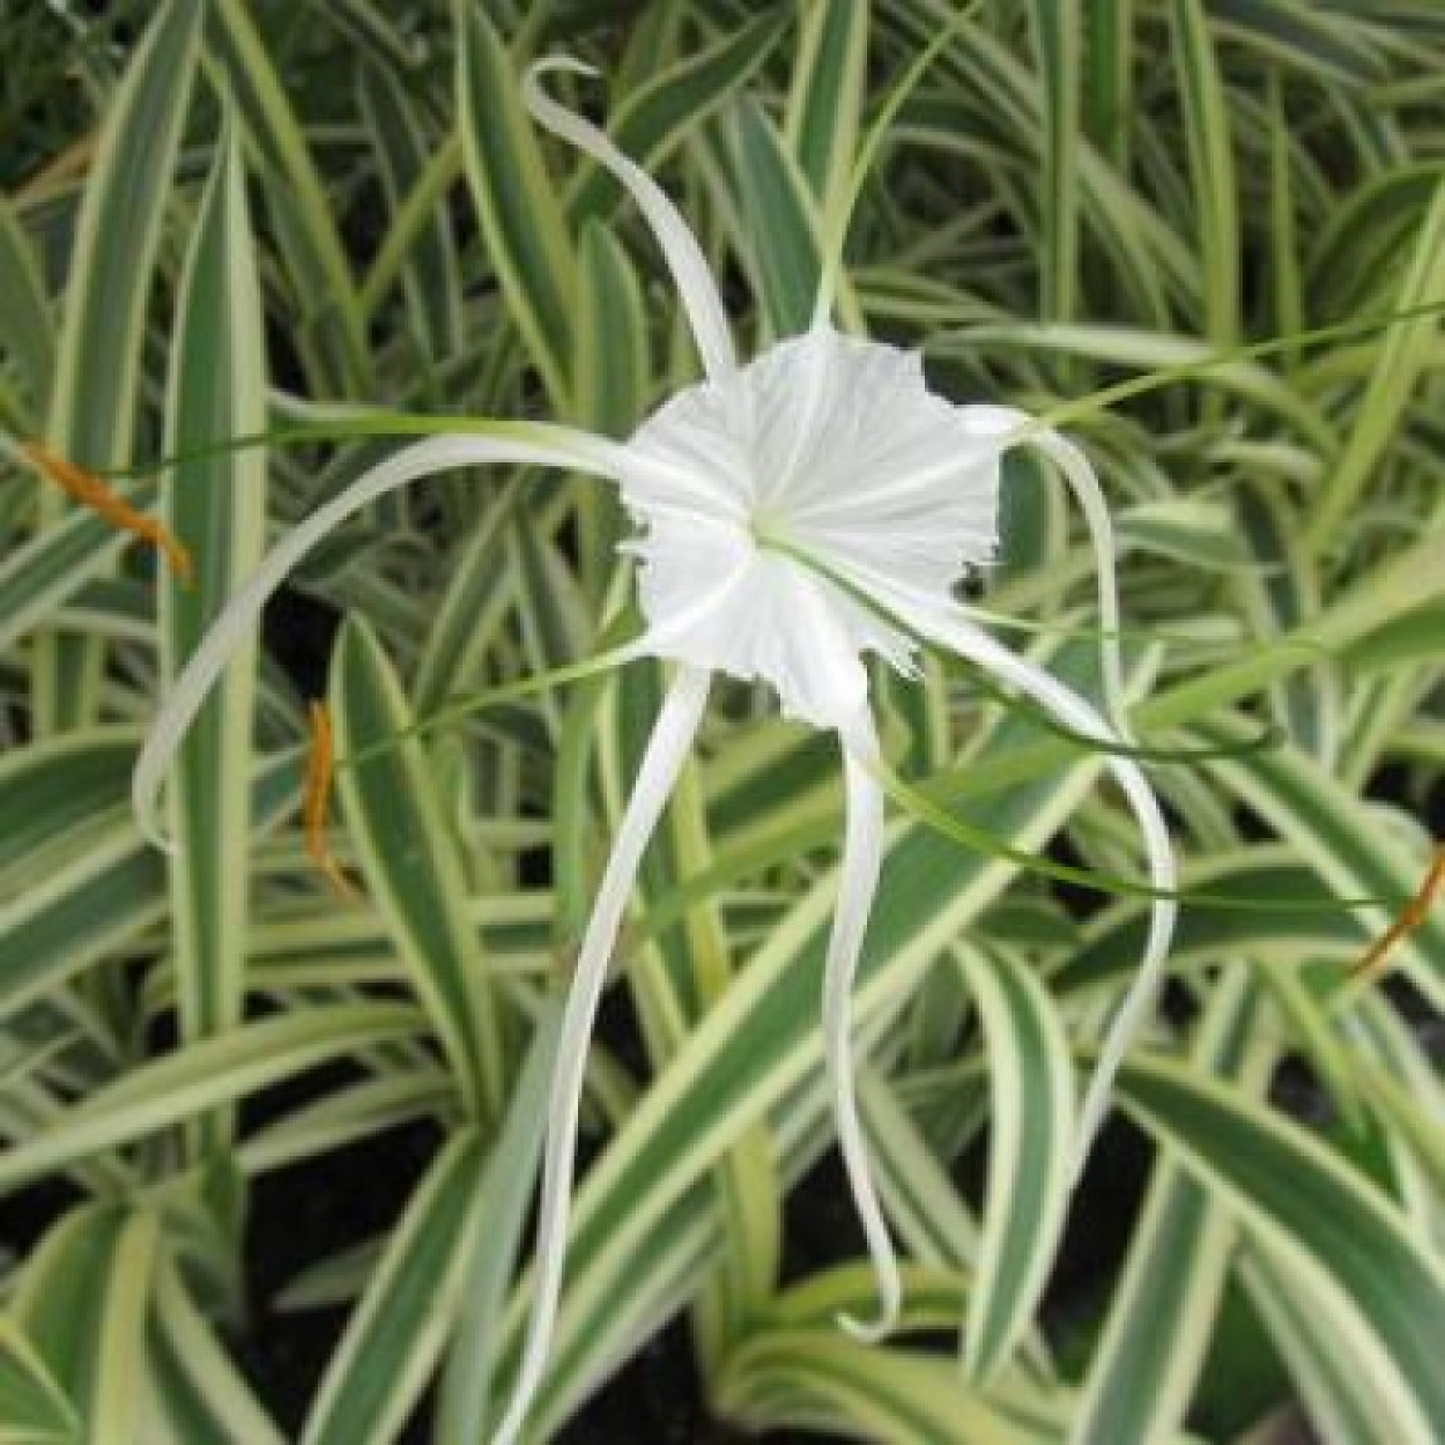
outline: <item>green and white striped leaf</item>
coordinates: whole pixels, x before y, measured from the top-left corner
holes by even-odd
[[[745,263],[753,275],[771,333],[778,339],[803,332],[810,323],[818,288],[820,265],[816,212],[807,183],[777,129],[758,103],[747,98],[739,103],[731,126],[732,164]]]
[[[1184,129],[1195,211],[1201,275],[1204,333],[1215,345],[1228,345],[1238,338],[1240,293],[1240,239],[1239,208],[1231,132],[1231,111],[1202,0],[1171,0],[1169,11],[1173,54],[1184,118]]]
[[[71,255],[45,440],[58,452],[83,466],[104,467],[128,463],[134,432],[145,314],[175,160],[189,104],[204,7],[185,0],[170,0],[154,17],[111,104],[85,192]],[[100,653],[93,643],[42,633],[36,640],[32,668],[36,732],[61,730],[88,718],[95,706],[100,677]],[[80,551],[57,588],[53,569],[43,569],[56,594],[64,597],[108,563],[117,549],[108,527],[92,524],[69,534],[72,550]],[[69,510],[49,488],[42,496],[41,528],[52,525]]]
[[[520,99],[518,68],[484,9],[474,0],[456,0],[458,108],[469,184],[487,246],[487,252],[534,364],[542,375],[555,407],[566,416],[571,394],[570,370],[576,264],[554,188],[548,183],[537,141]]]
[[[1427,370],[1439,333],[1439,319],[1433,315],[1395,325],[1385,336],[1356,413],[1358,419],[1341,454],[1309,511],[1306,537],[1317,552],[1329,549],[1351,509],[1358,503],[1394,436],[1404,412]],[[1404,309],[1439,300],[1445,292],[1445,183],[1439,184],[1413,238],[1406,274],[1391,302],[1393,309]]]
[[[1076,1162],[1074,1069],[1063,1024],[1051,998],[1035,974],[1006,950],[986,955],[969,951],[965,975],[983,1026],[990,1078],[988,1195],[975,1278],[964,1323],[962,1355],[964,1378],[983,1384],[1001,1371],[1029,1325],[1048,1279],[1064,1222]]]
[[[0,344],[0,352],[11,355],[25,379],[28,396],[36,415],[44,412],[53,378],[56,341],[49,300],[42,281],[35,253],[12,206],[0,195],[0,318],[4,318],[4,329]]]
[[[244,1441],[246,1445],[282,1445],[283,1436],[255,1398],[255,1394],[217,1336],[213,1323],[196,1307],[176,1266],[162,1259],[155,1281],[149,1333],[150,1413],[143,1438],[153,1445],[224,1445]]]
[[[526,1062],[517,1078],[502,1126],[488,1158],[486,1174],[478,1193],[477,1215],[486,1225],[474,1233],[456,1332],[450,1345],[438,1395],[434,1445],[470,1445],[482,1437],[491,1409],[494,1371],[507,1293],[528,1215],[545,1136],[547,1094],[555,1063],[563,1010],[560,999],[552,999],[537,1018]]]
[[[335,223],[327,191],[310,152],[307,137],[245,0],[213,0],[207,32],[207,58],[218,79],[217,89],[230,99],[257,162],[257,171],[292,283],[288,299],[288,331],[308,367],[319,395],[371,394],[371,368],[364,323],[347,255]]]
[[[169,832],[179,850],[169,873],[181,1037],[191,1039],[225,1031],[239,1020],[245,963],[250,789],[256,650],[253,643],[240,647],[195,719],[174,765],[168,790]],[[167,451],[182,454],[265,429],[267,421],[261,307],[237,134],[228,127],[201,205],[181,287],[168,398]],[[197,582],[188,589],[167,576],[160,588],[162,670],[169,686],[228,599],[259,560],[265,543],[265,456],[248,449],[197,457],[178,466],[167,481],[164,521],[192,552]]]
[[[411,1006],[388,1002],[338,1003],[307,1013],[290,1013],[250,1023],[135,1068],[56,1117],[48,1129],[14,1143],[0,1155],[0,1191],[64,1170],[84,1158],[195,1118],[218,1105],[233,1103],[334,1059],[352,1056],[369,1046],[414,1035],[423,1025],[422,1016]]]
[[[443,206],[433,206],[427,222],[418,229],[413,247],[402,272],[408,326],[416,336],[422,355],[434,362],[461,351],[465,339],[458,257],[449,220]],[[430,157],[427,137],[400,77],[392,66],[368,65],[361,71],[357,93],[376,144],[381,173],[390,207],[395,215],[416,187],[425,181]]]
[[[157,1218],[151,1214],[106,1204],[77,1207],[53,1226],[24,1265],[13,1303],[14,1314],[53,1379],[71,1400],[82,1428],[70,1438],[80,1445],[131,1445],[137,1438],[146,1369],[145,1330],[158,1244]]]
[[[1293,1296],[1317,1316],[1352,1375],[1367,1375],[1387,1409],[1394,1440],[1425,1445],[1436,1437],[1433,1423],[1445,1418],[1445,1385],[1434,1344],[1445,1329],[1445,1268],[1429,1242],[1411,1233],[1397,1210],[1319,1142],[1256,1102],[1179,1064],[1160,1061],[1126,1064],[1120,1079],[1121,1098],[1132,1115],[1163,1143],[1170,1156],[1226,1204],[1241,1229],[1266,1259],[1277,1259],[1293,1285]]]
[[[1157,1159],[1144,1207],[1132,1236],[1124,1272],[1112,1293],[1107,1322],[1091,1359],[1069,1445],[1146,1445],[1180,1427],[1210,1342],[1235,1239],[1231,1222],[1208,1188],[1185,1173],[1172,1158]],[[1191,1058],[1202,1073],[1232,1078],[1241,1070],[1248,1041],[1251,998],[1246,974],[1237,967],[1215,998]]]
[[[765,1406],[734,1410],[740,1426],[851,1433],[896,1445],[1026,1445],[1059,1439],[1055,1431],[1038,1432],[1021,1427],[969,1389],[946,1359],[917,1352],[869,1347],[850,1340],[834,1327],[818,1329],[780,1329],[756,1332],[729,1360],[721,1403],[726,1410],[732,1399],[767,1401]]]
[[[1397,838],[1380,828],[1365,804],[1326,768],[1287,744],[1244,762],[1222,760],[1205,765],[1234,795],[1264,818],[1329,887],[1348,897],[1368,896],[1408,898],[1415,891],[1423,863],[1412,860]],[[1445,924],[1438,911],[1426,915],[1419,927],[1400,941],[1397,959],[1417,987],[1439,1005],[1445,1000]],[[1393,919],[1388,908],[1356,912],[1361,952]],[[1233,720],[1200,730],[1215,740],[1241,737],[1246,725]]]
[[[300,1439],[303,1445],[384,1445],[396,1439],[424,1390],[452,1328],[461,1300],[461,1289],[484,1198],[480,1186],[487,1163],[486,1143],[473,1130],[462,1130],[447,1142],[407,1205],[329,1363]]]
[[[788,21],[786,14],[763,12],[738,28],[724,33],[715,43],[688,53],[649,76],[633,90],[618,98],[608,128],[616,145],[646,170],[656,167],[704,121],[732,100],[766,60]],[[623,198],[622,187],[598,165],[583,171],[567,202],[567,218],[575,227],[590,218],[608,218]]]
[[[344,628],[336,648],[330,689],[337,749],[342,759],[381,746],[384,750],[339,772],[338,785],[351,839],[368,889],[384,916],[419,997],[439,1035],[468,1109],[483,1120],[494,1116],[502,1096],[503,1066],[500,1020],[478,941],[465,916],[465,880],[455,838],[445,824],[446,813],[421,743],[416,739],[396,740],[412,721],[398,678],[370,628],[355,619]]]
[[[82,465],[101,468],[129,461],[142,347],[144,318],[182,128],[188,110],[204,7],[185,0],[167,0],[156,13],[111,104],[85,192],[69,266],[47,439],[59,452]]]
[[[73,1407],[36,1351],[9,1317],[0,1317],[0,1441],[5,1445],[69,1445],[80,1438],[79,1424]]]
[[[129,808],[128,787],[138,739],[128,728],[86,729],[19,749],[0,761],[0,814],[15,823],[0,831],[0,945],[0,1017],[9,1014],[102,959],[132,945],[143,929],[163,917],[168,901],[164,858],[140,837]],[[252,775],[250,811],[263,827],[293,807],[297,765],[285,755],[263,760]]]
[[[856,151],[865,89],[871,6],[850,0],[822,0],[803,9],[795,56],[784,131],[790,149],[823,215],[827,213],[830,201],[850,182]]]
[[[1079,262],[1079,219],[1077,157],[1081,105],[1082,19],[1079,0],[1032,0],[1029,6],[1031,31],[1039,61],[1039,87],[1044,115],[1041,220],[1041,279],[1040,312],[1042,320],[1068,322],[1075,317]]]

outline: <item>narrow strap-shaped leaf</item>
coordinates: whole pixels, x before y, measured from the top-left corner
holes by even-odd
[[[723,1394],[743,1426],[794,1426],[811,1430],[844,1431],[897,1445],[938,1445],[942,1442],[986,1442],[990,1445],[1033,1445],[1039,1436],[1016,1426],[962,1381],[949,1362],[936,1355],[864,1346],[827,1326],[817,1329],[757,1330],[729,1361]],[[749,1410],[750,1398],[763,1403]]]
[[[1074,1170],[1074,1071],[1062,1019],[1037,976],[1006,950],[987,955],[970,953],[966,975],[983,1025],[991,1089],[988,1195],[975,1281],[964,1326],[962,1358],[965,1378],[981,1384],[1003,1368],[1035,1312],[1059,1244]]]
[[[575,365],[578,413],[581,423],[606,436],[625,436],[639,424],[649,399],[650,351],[641,287],[627,254],[607,229],[594,222],[584,227],[580,254],[582,293]]]
[[[0,754],[0,814],[7,822],[0,832],[0,896],[8,905],[23,885],[25,864],[43,854],[56,840],[85,827],[98,813],[124,804],[128,770],[140,737],[132,728],[96,728],[71,736],[47,739]]]
[[[1220,31],[1260,52],[1273,62],[1283,62],[1291,73],[1313,72],[1324,84],[1354,86],[1385,81],[1390,70],[1387,45],[1381,44],[1369,11],[1336,10],[1311,4],[1311,0],[1210,0],[1210,18]]]
[[[403,75],[413,68],[421,57],[416,39],[406,33],[407,21],[404,11],[396,24],[388,15],[386,7],[374,0],[334,0],[317,15],[345,35],[374,65],[390,67]]]
[[[412,1006],[368,1002],[329,1006],[324,1010],[284,1015],[241,1026],[222,1037],[207,1040],[138,1067],[59,1116],[48,1130],[0,1152],[0,1190],[54,1173],[88,1155],[126,1143],[281,1082],[314,1067],[380,1042],[417,1033],[423,1018]]]
[[[1241,492],[1238,521],[1255,565],[1233,580],[1258,636],[1277,636],[1307,625],[1321,610],[1320,585],[1314,561],[1299,544],[1297,513],[1262,487]],[[1292,739],[1330,768],[1338,753],[1341,703],[1339,680],[1334,669],[1323,666],[1291,674],[1271,690],[1271,707]]]
[[[112,100],[84,196],[71,258],[47,436],[54,449],[83,466],[102,467],[126,464],[133,434],[144,315],[181,128],[188,108],[204,6],[184,0],[170,0],[158,12],[133,55],[120,88]]]
[[[1226,345],[1238,339],[1240,294],[1240,237],[1237,191],[1230,127],[1230,111],[1202,0],[1170,0],[1172,48],[1184,117],[1185,138],[1197,220],[1205,335],[1217,345]]]
[[[762,67],[787,22],[786,13],[763,13],[723,35],[713,44],[684,56],[656,73],[618,99],[608,130],[619,149],[650,171],[706,119],[731,100]],[[567,217],[575,226],[589,218],[609,216],[623,198],[622,186],[600,166],[586,170],[567,201]]]
[[[1040,64],[1039,86],[1044,113],[1042,199],[1039,209],[1042,231],[1041,316],[1048,321],[1072,321],[1076,309],[1079,257],[1079,217],[1077,159],[1082,57],[1082,18],[1078,0],[1033,0],[1029,7],[1032,33]]]
[[[1409,1232],[1401,1215],[1346,1164],[1298,1127],[1285,1122],[1264,1106],[1179,1064],[1160,1062],[1126,1064],[1119,1078],[1122,1101],[1135,1118],[1171,1150],[1181,1165],[1227,1202],[1245,1232],[1266,1255],[1276,1255],[1316,1310],[1327,1312],[1354,1372],[1364,1372],[1385,1387],[1393,1403],[1394,1438],[1424,1445],[1436,1438],[1434,1425],[1445,1418],[1445,1380],[1434,1343],[1445,1334],[1445,1267],[1427,1242]]]
[[[555,407],[567,414],[570,396],[575,263],[554,188],[547,181],[536,139],[520,99],[517,67],[483,7],[474,0],[455,0],[457,33],[458,105],[468,179],[491,260],[533,361],[544,378]]]
[[[743,237],[748,246],[743,258],[756,278],[770,330],[778,339],[803,332],[811,321],[818,285],[820,263],[815,211],[807,184],[772,121],[757,102],[746,98],[738,105],[732,130],[732,161]]]
[[[435,1430],[436,1445],[471,1445],[482,1437],[490,1409],[493,1374],[507,1290],[523,1233],[545,1135],[546,1096],[555,1063],[563,1012],[562,1000],[553,997],[537,1019],[525,1063],[515,1083],[502,1125],[488,1158],[485,1178],[477,1194],[477,1214],[486,1226],[473,1234],[458,1326],[449,1351],[440,1387]]]
[[[440,225],[436,213],[463,170],[463,151],[460,134],[452,130],[431,152],[406,192],[395,199],[393,214],[385,236],[359,290],[358,301],[365,318],[370,319],[387,296],[399,275],[404,274],[413,250],[424,243],[424,234]]]
[[[1417,1440],[1418,1421],[1402,1429],[1393,1404],[1395,1385],[1390,1378],[1362,1370],[1359,1359],[1347,1345],[1337,1316],[1322,1307],[1308,1285],[1283,1259],[1263,1257],[1249,1251],[1240,1261],[1239,1271],[1251,1305],[1283,1367],[1317,1437],[1336,1445],[1394,1445]]]
[[[1373,476],[1388,446],[1393,445],[1399,422],[1432,358],[1439,331],[1439,317],[1430,316],[1392,326],[1379,347],[1378,360],[1354,412],[1356,419],[1344,451],[1322,484],[1320,494],[1308,512],[1307,539],[1316,550],[1327,550],[1341,525]],[[1445,294],[1445,183],[1439,184],[1415,236],[1407,270],[1393,301],[1399,309],[1438,300]]]
[[[485,498],[484,506],[454,559],[450,559],[444,589],[431,618],[411,689],[417,717],[426,717],[478,682],[482,662],[496,639],[497,621],[510,606],[512,580],[505,561],[508,535],[522,487],[513,481]]]
[[[52,1228],[26,1262],[14,1303],[17,1318],[56,1382],[66,1391],[82,1423],[81,1433],[70,1438],[86,1445],[133,1445],[139,1420],[145,1369],[145,1329],[158,1236],[156,1216],[108,1204],[76,1208]]]
[[[13,834],[34,849],[7,862],[0,857],[0,1016],[6,1016],[104,958],[113,957],[164,916],[168,903],[166,870],[161,856],[140,838],[124,797],[135,741],[88,731],[75,735],[82,745],[72,750],[33,747],[15,752],[22,767],[0,774],[0,815],[27,820]],[[251,812],[263,827],[293,809],[298,769],[290,757],[265,759],[252,776]],[[10,798],[39,800],[35,813],[4,811]],[[73,783],[74,801],[52,802]],[[103,776],[86,770],[107,768]]]
[[[332,205],[309,152],[304,131],[243,0],[212,0],[211,6],[192,5],[197,12],[209,8],[207,57],[222,74],[222,90],[232,98],[247,140],[262,162],[259,173],[278,240],[295,280],[298,315],[292,318],[292,336],[317,375],[315,393],[345,395],[369,392],[370,366],[365,327],[347,257],[333,218]]]
[[[341,772],[339,787],[350,835],[369,892],[384,916],[418,994],[442,1042],[468,1108],[482,1119],[494,1116],[502,1096],[503,1072],[500,1021],[477,938],[465,918],[465,882],[455,839],[445,824],[445,811],[421,743],[413,737]],[[393,740],[410,726],[413,719],[395,672],[368,626],[353,618],[344,629],[335,652],[331,688],[338,751],[345,757]]]
[[[229,1445],[243,1440],[248,1445],[282,1445],[283,1436],[262,1408],[240,1370],[216,1335],[216,1327],[197,1307],[173,1261],[163,1260],[156,1279],[149,1333],[149,1355],[155,1400],[153,1408],[158,1409],[173,1439],[183,1445]]]
[[[12,354],[25,380],[28,396],[36,415],[44,412],[53,378],[56,342],[50,309],[35,254],[10,204],[0,195],[0,315],[6,319],[0,350]]]
[[[239,1020],[244,967],[255,647],[241,647],[198,716],[176,761],[169,793],[171,834],[180,846],[170,873],[181,1037],[189,1040],[225,1030]],[[168,452],[187,453],[222,438],[263,431],[266,415],[261,305],[237,134],[227,129],[200,209],[181,287],[168,398]],[[263,554],[265,535],[265,453],[248,449],[195,458],[178,466],[168,482],[164,515],[169,528],[186,542],[197,560],[196,586],[185,590],[169,577],[161,582],[161,650],[163,675],[169,685],[234,590]]]
[[[871,6],[861,0],[821,0],[803,11],[785,123],[785,135],[800,170],[824,214],[832,197],[848,184],[855,158],[866,77]]]
[[[45,1362],[8,1315],[0,1318],[0,1423],[0,1437],[10,1430],[22,1440],[37,1445],[67,1445],[79,1436],[79,1423],[73,1406],[52,1375]]]
[[[436,204],[426,223],[416,230],[412,251],[402,271],[408,321],[421,346],[422,354],[434,362],[460,352],[464,342],[461,286],[454,238],[445,208]],[[358,95],[374,140],[389,207],[394,216],[417,186],[427,178],[432,152],[413,105],[393,66],[367,66],[360,72]]]
[[[579,258],[581,269],[581,323],[577,329],[575,371],[579,420],[602,435],[625,436],[637,426],[649,402],[650,352],[646,313],[635,267],[610,231],[591,221],[583,229]],[[610,491],[584,486],[577,499],[580,565],[584,590],[591,605],[601,608],[617,562],[616,549],[624,531],[623,511]]]
[[[1134,36],[1136,0],[1093,0],[1083,8],[1085,70],[1081,101],[1083,125],[1092,143],[1109,158],[1118,174],[1127,177],[1136,59]]]
[[[112,567],[128,540],[90,510],[77,508],[50,520],[25,542],[8,550],[0,561],[0,647],[7,648],[52,620],[62,605],[98,574]],[[141,483],[117,489],[130,505],[143,508],[155,498],[154,484]]]
[[[1410,897],[1418,885],[1419,867],[1388,830],[1381,829],[1365,803],[1327,769],[1294,748],[1285,746],[1244,763],[1211,762],[1204,765],[1236,797],[1263,818],[1329,886],[1348,896]],[[1428,913],[1413,933],[1400,941],[1397,958],[1409,977],[1437,1006],[1445,1007],[1445,921],[1438,910]],[[1393,920],[1384,909],[1356,916],[1361,950]],[[1238,720],[1210,724],[1204,734],[1215,739],[1240,735]]]
[[[1439,538],[1429,533],[1388,558],[1328,604],[1306,627],[1275,642],[1252,648],[1243,658],[1222,663],[1205,673],[1161,689],[1138,709],[1137,720],[1142,727],[1162,729],[1198,719],[1215,709],[1248,696],[1274,680],[1318,660],[1322,652],[1345,649],[1372,631],[1445,594],[1445,570],[1439,566]]]
[[[1107,1321],[1090,1364],[1076,1418],[1071,1428],[1070,1445],[1143,1445],[1166,1436],[1180,1425],[1211,1338],[1234,1237],[1230,1221],[1209,1191],[1165,1155],[1157,1160],[1142,1214],[1132,1234],[1124,1273],[1112,1296]],[[1245,972],[1237,966],[1214,997],[1191,1062],[1205,1075],[1235,1076],[1242,1064],[1249,1035],[1250,995]]]
[[[85,193],[72,250],[46,438],[53,450],[81,466],[102,467],[128,464],[135,421],[145,313],[175,158],[190,97],[204,6],[185,0],[171,0],[156,15],[133,56],[109,111]],[[41,634],[36,641],[32,667],[36,732],[72,727],[92,710],[99,681],[100,652],[84,640]],[[93,525],[71,534],[71,542],[83,539],[82,556],[55,590],[62,596],[81,584],[118,549],[104,525]],[[52,524],[67,510],[49,490],[41,498],[42,527]]]
[[[1261,362],[1247,358],[1219,363],[1219,348],[1203,341],[1163,331],[1148,331],[1127,327],[1074,324],[1033,326],[986,324],[929,342],[929,351],[944,354],[955,348],[974,350],[981,346],[1020,346],[1153,371],[1201,365],[1197,383],[1234,393],[1296,427],[1304,438],[1323,452],[1331,452],[1337,445],[1337,431],[1314,403]],[[1066,423],[1077,409],[1068,403],[1049,412],[1050,423]]]
[[[486,1162],[485,1143],[473,1130],[461,1130],[448,1141],[411,1197],[331,1358],[300,1438],[303,1445],[383,1445],[396,1439],[426,1386],[452,1326],[483,1200],[480,1184]]]

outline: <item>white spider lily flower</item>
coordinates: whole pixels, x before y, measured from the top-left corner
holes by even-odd
[[[556,69],[593,73],[571,60],[533,66],[524,89],[533,116],[609,169],[645,213],[676,282],[707,376],[667,402],[623,445],[563,427],[496,422],[475,435],[431,438],[384,461],[290,534],[232,599],[166,699],[136,766],[133,796],[140,824],[157,843],[156,798],[169,761],[207,691],[289,570],[324,536],[381,494],[436,471],[481,463],[525,463],[592,472],[613,481],[639,532],[625,546],[636,558],[644,635],[623,652],[679,664],[635,781],[581,944],[550,1089],[531,1316],[512,1399],[493,1439],[496,1445],[515,1442],[542,1379],[559,1302],[586,1053],[610,960],[641,857],[691,746],[714,673],[769,685],[785,713],[838,735],[844,769],[846,816],[835,913],[825,959],[822,1029],[839,1145],[875,1270],[880,1306],[874,1322],[841,1321],[857,1337],[876,1340],[895,1324],[902,1299],[898,1265],[870,1170],[853,1091],[849,999],[881,866],[884,814],[879,747],[868,703],[867,653],[910,675],[919,638],[955,652],[1000,678],[1074,730],[1113,748],[1125,740],[1109,518],[1087,458],[1069,443],[1004,407],[957,405],[929,391],[917,354],[837,333],[825,320],[740,367],[720,296],[693,235],[666,195],[598,129],[542,94],[538,77]],[[965,576],[994,556],[1002,454],[1024,438],[1053,458],[1082,504],[1098,557],[1108,716],[981,630],[954,595]],[[1134,761],[1113,751],[1104,759],[1139,822],[1156,897],[1146,952],[1130,994],[1109,1027],[1079,1116],[1080,1159],[1106,1111],[1110,1085],[1133,1030],[1154,997],[1174,924],[1175,867],[1165,822],[1150,785]]]

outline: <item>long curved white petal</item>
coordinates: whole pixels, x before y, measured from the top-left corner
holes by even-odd
[[[565,427],[527,423],[500,423],[495,435],[472,434],[438,436],[406,448],[367,472],[288,534],[269,554],[225,606],[171,688],[142,747],[132,777],[132,807],[143,835],[160,849],[171,851],[158,826],[157,803],[162,781],[187,730],[226,663],[256,625],[265,604],[295,566],[321,539],[379,496],[430,474],[466,466],[506,463],[586,470],[619,480],[626,449],[603,438]]]
[[[523,84],[524,102],[537,121],[603,165],[630,194],[651,227],[675,281],[709,379],[717,382],[736,372],[736,356],[722,299],[695,237],[670,199],[648,174],[620,150],[602,130],[545,95],[538,80],[542,75],[562,71],[592,77],[599,73],[594,67],[568,57],[553,57],[537,62],[528,71]]]
[[[870,1323],[840,1314],[839,1323],[856,1340],[876,1343],[896,1325],[903,1297],[899,1266],[873,1180],[855,1098],[850,1011],[852,987],[879,877],[884,819],[883,793],[875,778],[878,749],[873,723],[866,714],[840,732],[845,767],[846,827],[838,897],[826,954],[823,994],[823,1034],[840,1151],[873,1266],[879,1299],[878,1317]]]
[[[1006,648],[962,615],[944,616],[917,617],[918,630],[988,670],[1033,699],[1073,730],[1111,744],[1122,741],[1116,730],[1085,700],[1045,671]],[[1160,898],[1154,900],[1144,955],[1129,991],[1107,1030],[1080,1112],[1077,1175],[1107,1112],[1113,1081],[1136,1029],[1157,997],[1178,912],[1174,899]],[[1143,837],[1152,887],[1173,894],[1177,885],[1177,872],[1167,824],[1153,790],[1139,766],[1129,758],[1107,753],[1103,760],[1127,798]]]
[[[1119,596],[1116,569],[1116,547],[1113,527],[1106,501],[1091,463],[1081,448],[1054,430],[1027,432],[1027,443],[1045,454],[1060,470],[1073,493],[1086,521],[1095,561],[1101,634],[1100,650],[1105,701],[1113,724],[1127,741],[1130,737],[1126,714],[1121,657]]]
[[[683,668],[670,688],[643,757],[583,938],[557,1049],[557,1062],[550,1089],[537,1238],[532,1310],[512,1398],[493,1438],[493,1445],[514,1445],[543,1376],[560,1297],[578,1122],[588,1046],[613,947],[640,860],[693,741],[707,696],[710,674],[700,669]]]

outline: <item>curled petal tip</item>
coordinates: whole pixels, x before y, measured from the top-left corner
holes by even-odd
[[[539,93],[539,80],[541,76],[551,73],[560,72],[571,73],[589,77],[596,77],[601,74],[600,70],[595,66],[567,54],[557,54],[540,58],[529,66],[525,75],[524,86],[529,92]]]
[[[170,857],[178,856],[180,850],[175,842],[166,836],[159,821],[157,804],[158,792],[148,776],[147,753],[143,750],[132,781],[131,794],[131,811],[141,837],[149,846]]]
[[[870,1345],[881,1343],[897,1326],[899,1310],[897,1301],[890,1300],[881,1303],[879,1319],[870,1322],[859,1319],[845,1312],[840,1312],[835,1316],[838,1326],[851,1338],[860,1343]]]
[[[169,858],[176,858],[180,856],[180,849],[177,843],[163,834],[154,822],[147,818],[138,818],[139,829],[145,842],[159,852]]]

